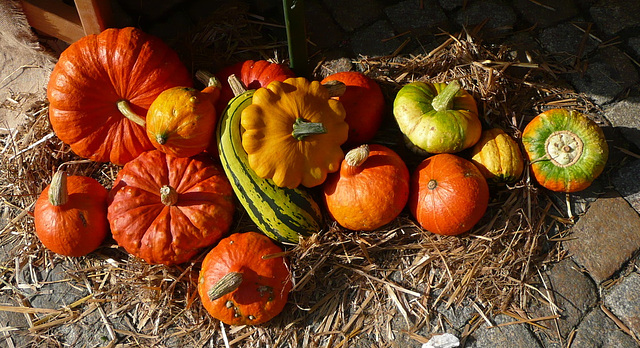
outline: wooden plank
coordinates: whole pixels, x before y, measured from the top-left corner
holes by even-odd
[[[111,14],[109,3],[107,0],[75,0],[76,9],[78,13],[81,22],[84,29],[85,35],[98,34],[110,26]]]
[[[28,21],[31,26],[44,34],[52,36],[69,43],[73,43],[85,35],[78,13],[74,7],[65,4],[61,1],[41,0],[22,0],[23,10]]]

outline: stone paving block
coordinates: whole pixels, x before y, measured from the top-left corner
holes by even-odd
[[[622,134],[625,138],[640,148],[640,97],[631,97],[621,101],[612,103],[604,108],[606,120],[607,118],[613,127],[619,128]]]
[[[508,5],[495,1],[487,0],[489,1],[477,1],[468,3],[466,7],[458,11],[455,20],[459,25],[471,28],[482,23],[483,21],[488,20],[483,29],[498,29],[506,31],[511,30],[515,24],[517,19],[515,11]]]
[[[593,18],[600,29],[606,33],[613,35],[625,29],[640,26],[640,1],[616,0],[600,0],[599,2],[590,8],[590,13]]]
[[[640,217],[624,198],[614,192],[610,192],[593,202],[586,213],[580,217],[575,225],[571,229],[570,240],[563,241],[563,246],[573,257],[577,264],[584,267],[598,284],[610,277],[624,265],[640,247]]]
[[[378,0],[351,0],[347,1],[343,0],[323,0],[325,4],[329,7],[335,19],[344,30],[350,32],[374,22],[380,18],[383,13],[383,6]]]
[[[516,8],[525,20],[542,28],[551,26],[574,17],[578,14],[578,8],[573,0],[558,1],[552,0],[540,0],[536,1],[524,0],[517,0],[514,2]]]
[[[615,188],[636,211],[640,214],[640,160],[636,160],[631,163],[619,169],[615,174],[612,179]]]
[[[598,46],[598,42],[590,36],[586,34],[571,23],[561,23],[561,24],[541,30],[538,38],[545,50],[550,53],[559,58],[564,58],[559,61],[568,64],[573,64],[577,55],[581,53],[580,58],[584,58],[588,54],[594,51]],[[580,52],[581,46],[583,50]]]
[[[640,58],[640,36],[636,36],[628,39],[628,45],[631,49],[636,58]]]
[[[413,30],[421,28],[430,28],[445,25],[448,20],[445,14],[438,4],[437,0],[426,0],[422,2],[411,0],[405,0],[395,5],[386,7],[384,11],[397,33],[402,33],[408,30]]]
[[[600,347],[631,348],[639,347],[633,338],[625,333],[597,306],[591,312],[587,314],[578,327],[570,348]]]
[[[466,0],[439,0],[440,5],[444,10],[449,11],[462,7],[466,2]]]
[[[329,12],[317,1],[307,1],[305,4],[306,20],[307,32],[313,45],[308,46],[309,50],[316,48],[322,49],[331,47],[340,43],[344,38],[344,34],[334,22],[333,18]]]
[[[570,259],[566,259],[554,265],[549,271],[545,272],[547,286],[551,292],[555,303],[560,309],[561,318],[557,321],[559,331],[562,338],[566,338],[570,332],[580,321],[598,299],[598,295],[596,286],[590,278],[579,270],[578,266]],[[555,314],[549,306],[545,306],[536,310],[534,316],[539,317],[547,316]],[[552,330],[554,334],[556,330]]]
[[[536,338],[534,334],[528,329],[526,324],[520,324],[508,325],[500,327],[487,328],[485,323],[471,335],[467,340],[465,346],[467,348],[507,347],[514,348],[536,348],[542,346]],[[494,320],[496,325],[516,320],[505,315],[497,315]]]
[[[355,54],[366,56],[382,56],[391,54],[399,47],[402,42],[400,39],[396,38],[389,40],[384,40],[394,37],[394,32],[392,26],[387,20],[380,20],[369,26],[354,33],[351,37],[351,45]]]
[[[640,305],[640,291],[637,290],[640,288],[640,274],[636,273],[631,273],[610,289],[604,296],[604,304],[618,319],[622,320],[627,327],[638,337],[640,337]]]
[[[599,52],[588,60],[588,67],[584,73],[572,73],[567,76],[568,79],[578,92],[584,93],[596,103],[602,105],[610,102],[627,88],[637,83],[639,79],[637,69],[631,60],[625,55],[623,51],[616,47],[607,47]]]

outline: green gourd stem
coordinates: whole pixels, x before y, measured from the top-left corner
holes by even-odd
[[[309,122],[301,118],[297,118],[293,126],[292,136],[297,140],[302,140],[306,137],[311,135],[324,134],[328,132],[322,123]]]
[[[162,203],[168,206],[172,206],[176,204],[178,201],[178,194],[176,190],[170,186],[168,185],[164,185],[164,186],[160,188],[160,198]]]
[[[455,96],[461,88],[459,82],[454,80],[445,87],[432,101],[432,105],[435,110],[439,112],[441,111],[450,110],[452,106],[453,100]]]
[[[131,121],[145,128],[146,124],[146,123],[145,119],[140,116],[133,111],[130,106],[128,101],[123,99],[117,102],[117,107],[118,109],[122,114],[124,116]]]
[[[218,299],[227,294],[232,292],[238,288],[241,284],[243,280],[243,274],[239,272],[230,272],[217,281],[213,286],[208,292],[207,294],[210,300],[213,301]]]
[[[305,24],[304,0],[283,0],[283,7],[287,38],[290,63],[290,68],[295,72],[297,76],[306,77],[309,75],[309,71],[307,46]]]
[[[228,78],[227,80],[230,87],[234,95],[234,96],[238,96],[246,92],[247,90],[240,79],[234,74],[231,74]]]
[[[50,184],[48,194],[48,199],[51,205],[56,206],[61,206],[67,203],[68,199],[67,177],[67,173],[59,169],[54,175]]]

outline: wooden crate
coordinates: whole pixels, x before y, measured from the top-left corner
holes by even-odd
[[[75,0],[75,6],[68,5],[60,0],[21,0],[24,12],[30,25],[41,33],[55,37],[70,44],[76,41],[86,35],[99,33],[109,26],[111,13],[109,0]]]

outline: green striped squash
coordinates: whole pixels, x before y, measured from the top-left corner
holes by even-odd
[[[301,189],[291,189],[279,187],[271,180],[258,177],[248,164],[247,155],[241,144],[241,126],[240,121],[242,110],[252,103],[253,91],[248,91],[231,100],[222,115],[217,129],[218,149],[222,165],[240,202],[252,220],[263,233],[276,241],[297,243],[300,235],[309,235],[320,230],[322,216],[319,206],[308,192]]]

